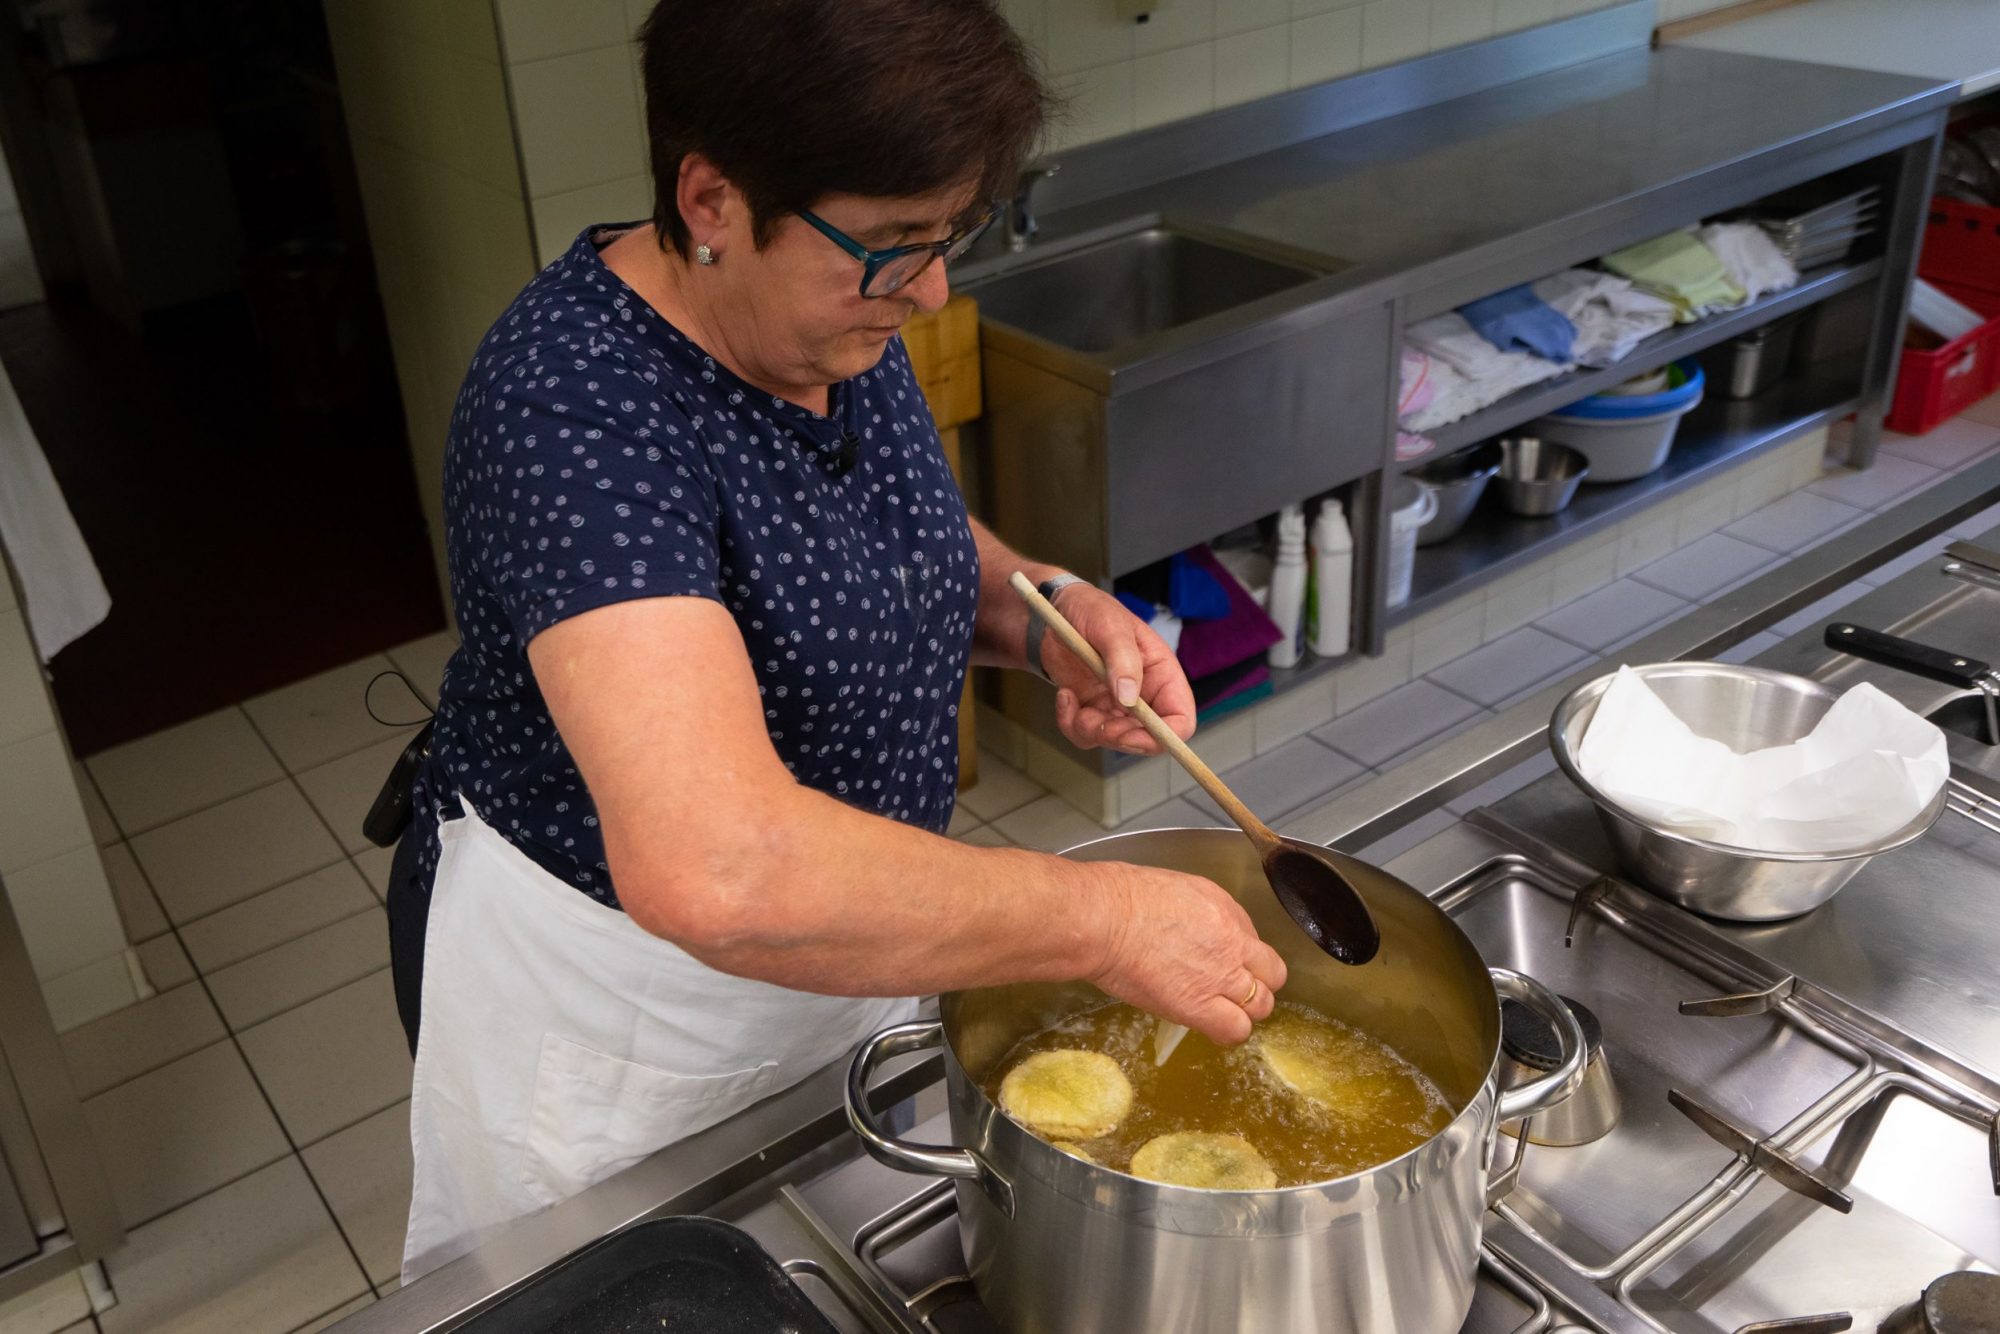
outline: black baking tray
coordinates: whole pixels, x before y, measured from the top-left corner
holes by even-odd
[[[747,1233],[717,1220],[690,1215],[637,1224],[573,1254],[461,1328],[479,1334],[838,1334],[782,1269]]]

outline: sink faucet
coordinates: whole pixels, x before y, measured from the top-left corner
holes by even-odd
[[[1018,179],[1015,193],[1008,206],[1006,222],[1006,237],[1009,251],[1016,253],[1025,250],[1038,228],[1031,206],[1034,189],[1043,180],[1060,172],[1060,163],[1049,163],[1044,166],[1034,166],[1023,171]]]

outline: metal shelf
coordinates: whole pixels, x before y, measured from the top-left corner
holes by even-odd
[[[1609,367],[1577,370],[1522,389],[1467,417],[1427,433],[1438,448],[1417,459],[1395,464],[1398,472],[1431,461],[1453,451],[1504,432],[1602,390],[1746,332],[1796,310],[1821,302],[1880,276],[1882,261],[1878,258],[1847,265],[1831,266],[1809,272],[1797,286],[1734,310],[1666,330],[1640,343],[1630,355]]]
[[[1712,395],[1684,420],[1666,465],[1649,476],[1629,482],[1582,487],[1569,509],[1548,518],[1520,518],[1505,513],[1494,498],[1485,499],[1464,530],[1451,541],[1416,552],[1411,600],[1387,613],[1390,626],[1404,622],[1472,589],[1498,579],[1566,545],[1625,520],[1666,497],[1692,487],[1753,456],[1854,411],[1860,396],[1860,361],[1850,356],[1817,366],[1752,399],[1729,401]]]

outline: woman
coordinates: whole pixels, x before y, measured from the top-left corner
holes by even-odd
[[[415,1051],[414,1186],[405,1279],[463,1252],[501,1223],[554,1201],[819,1069],[929,993],[1017,980],[1080,978],[1223,1041],[1242,1041],[1285,974],[1235,902],[1208,881],[1168,871],[966,846],[942,837],[954,804],[957,705],[968,661],[1043,669],[1056,685],[1060,726],[1077,745],[1154,749],[1122,704],[1143,696],[1184,736],[1194,729],[1191,691],[1164,644],[1103,591],[1020,557],[967,517],[895,330],[948,297],[944,263],[984,226],[1039,128],[1046,96],[1018,40],[985,0],[662,0],[641,31],[656,205],[649,224],[589,229],[523,291],[481,344],[454,412],[445,483],[452,590],[460,634],[389,899],[398,997]],[[1044,654],[1006,580],[1018,568],[1042,583],[1110,663],[1117,687],[1107,690],[1051,639]]]

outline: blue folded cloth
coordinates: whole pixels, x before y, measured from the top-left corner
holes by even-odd
[[[1186,551],[1171,556],[1169,571],[1169,608],[1185,621],[1213,620],[1227,616],[1231,610],[1231,599],[1214,573],[1192,559]]]
[[[1122,591],[1116,593],[1115,597],[1126,609],[1143,622],[1151,623],[1158,614],[1158,608],[1151,602],[1134,594]]]
[[[1571,361],[1577,332],[1571,321],[1536,296],[1526,283],[1461,306],[1458,311],[1482,338],[1501,351],[1520,350],[1561,364]]]

